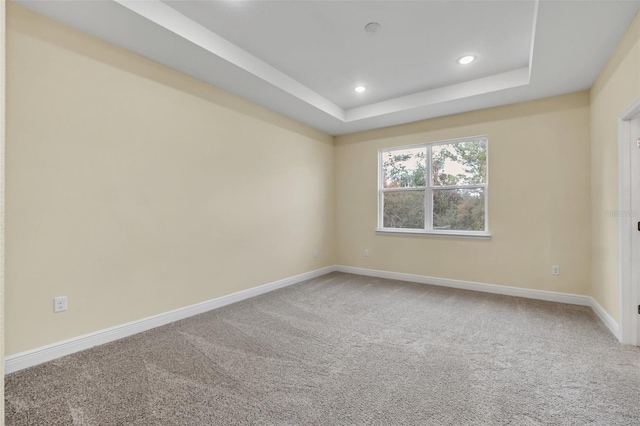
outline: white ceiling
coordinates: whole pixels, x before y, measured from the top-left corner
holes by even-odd
[[[277,111],[331,134],[336,135],[588,89],[640,8],[640,1],[537,1],[531,0],[489,1],[250,1],[243,0],[209,1],[108,0],[94,1],[33,1],[17,0],[20,4],[100,38]],[[477,55],[477,60],[466,66],[458,65],[457,58],[468,54]],[[367,22],[380,22],[381,28],[374,34],[364,32]],[[352,89],[359,84],[368,90],[360,95]]]
[[[290,76],[344,109],[348,109],[401,96],[521,68],[528,65],[535,5],[532,1],[490,3],[394,1],[371,2],[364,7],[361,2],[213,2],[169,1],[170,6],[253,55]],[[462,68],[455,60],[466,54],[478,54],[478,61]],[[364,31],[365,24],[379,20],[382,28],[374,34]],[[361,95],[352,91],[361,82],[369,90]],[[442,18],[455,16],[455,20],[447,21]]]

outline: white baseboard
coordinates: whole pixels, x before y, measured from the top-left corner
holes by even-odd
[[[613,319],[603,307],[592,297],[590,306],[598,317],[616,338],[619,341],[621,341],[621,337],[619,323]]]
[[[326,274],[335,270],[334,265],[259,286],[221,297],[139,320],[84,335],[5,357],[5,375],[99,345],[107,343],[205,312],[247,299]]]
[[[538,290],[527,289],[474,282],[440,278],[429,277],[425,276],[367,269],[361,268],[342,266],[336,266],[336,271],[396,280],[413,282],[467,290],[526,298],[549,301],[585,306],[591,306],[591,298],[587,296]]]
[[[588,296],[547,291],[520,288],[474,282],[432,277],[417,275],[384,271],[337,265],[334,270],[341,272],[367,276],[426,284],[481,292],[527,298],[576,305],[591,307],[595,313],[616,338],[620,341],[619,325],[592,297]]]
[[[338,265],[330,266],[249,289],[161,314],[84,335],[5,357],[5,375],[99,345],[107,343],[202,313],[324,275],[333,271],[447,287],[468,290],[585,306],[590,306],[608,329],[620,340],[619,325],[592,297],[579,295],[528,289],[441,278],[384,271]]]

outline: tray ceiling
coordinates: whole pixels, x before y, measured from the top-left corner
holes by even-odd
[[[640,1],[333,1],[213,1],[103,0],[96,1],[16,1],[22,5],[112,43],[231,92],[331,134],[336,135],[588,89],[591,85],[640,7]],[[456,61],[467,54],[476,58],[471,64],[461,65]],[[381,25],[374,34],[364,30],[370,21]],[[354,88],[360,85],[366,87],[366,92],[357,93]]]

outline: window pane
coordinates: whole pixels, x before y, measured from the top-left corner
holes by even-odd
[[[460,185],[481,184],[486,182],[486,173],[487,145],[485,139],[481,139],[442,145],[432,146],[432,160],[433,182],[434,186],[453,185]]]
[[[389,151],[383,153],[383,188],[415,187],[426,186],[426,147],[408,149]]]
[[[396,191],[383,193],[384,199],[383,224],[384,228],[399,228],[424,229],[424,191]]]
[[[485,204],[484,189],[433,189],[433,230],[458,230],[481,231],[485,231]]]

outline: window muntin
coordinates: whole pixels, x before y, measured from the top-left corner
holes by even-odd
[[[396,148],[383,149],[379,153],[379,230],[384,231],[468,235],[488,235],[488,138],[483,136]]]

